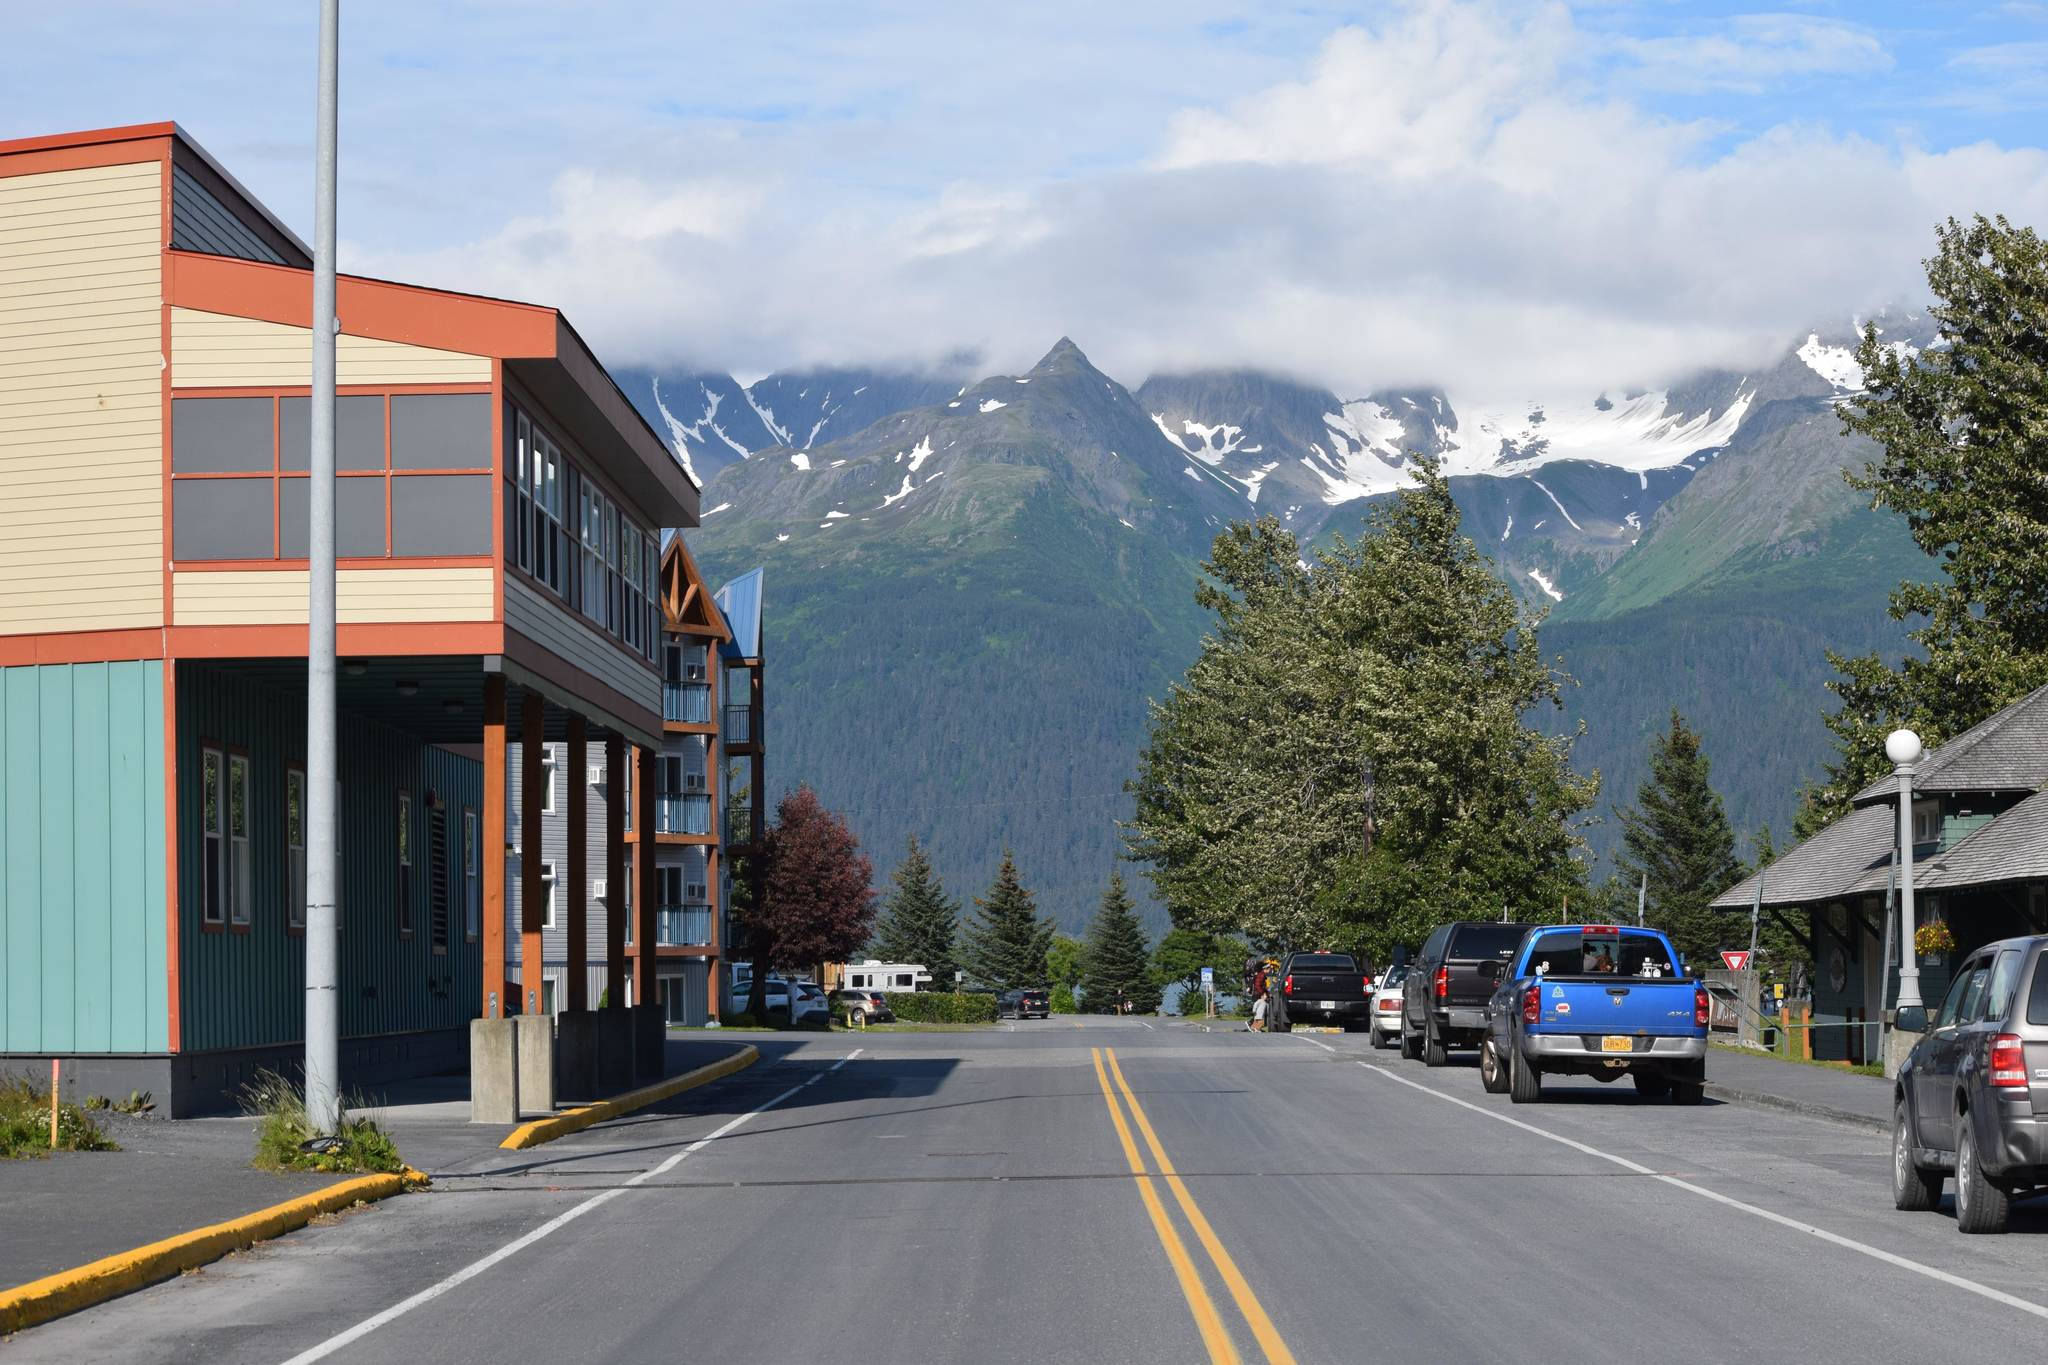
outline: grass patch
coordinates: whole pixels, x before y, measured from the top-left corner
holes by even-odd
[[[0,1159],[21,1159],[45,1156],[50,1152],[50,1091],[23,1077],[0,1078]],[[80,1106],[60,1102],[56,1149],[70,1151],[113,1151],[119,1148]]]
[[[1814,1059],[1790,1055],[1783,1051],[1775,1052],[1712,1041],[1711,1046],[1715,1049],[1740,1055],[1764,1058],[1793,1064],[1882,1079],[1884,1075],[1883,1065],[1875,1063],[1851,1064],[1846,1062]]]
[[[401,1173],[406,1169],[394,1143],[373,1116],[345,1117],[328,1150],[310,1150],[308,1144],[315,1138],[299,1086],[275,1072],[265,1071],[243,1093],[244,1112],[258,1119],[253,1165],[259,1169],[344,1174]],[[360,1097],[351,1097],[344,1107],[357,1107]]]

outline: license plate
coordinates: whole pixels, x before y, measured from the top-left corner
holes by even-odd
[[[1329,1000],[1319,1001],[1319,1008],[1327,1011],[1336,1009],[1336,1002]]]
[[[1603,1035],[1601,1050],[1606,1053],[1626,1053],[1633,1051],[1632,1040],[1629,1036]]]

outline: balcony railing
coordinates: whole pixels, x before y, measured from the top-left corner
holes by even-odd
[[[666,682],[664,686],[664,719],[671,723],[708,724],[711,720],[711,688],[707,682]]]
[[[709,906],[664,907],[657,911],[657,945],[662,947],[710,945],[711,940],[711,911]]]
[[[711,800],[709,793],[660,794],[656,799],[656,833],[661,834],[688,834],[703,835],[712,833]]]
[[[726,809],[723,842],[731,846],[744,846],[752,841],[752,808],[750,804],[729,805]]]
[[[755,743],[759,730],[754,707],[745,705],[723,707],[724,715],[723,737],[726,743],[738,745]]]

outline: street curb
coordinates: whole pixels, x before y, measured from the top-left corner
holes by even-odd
[[[11,1334],[106,1301],[211,1262],[233,1252],[301,1228],[317,1216],[396,1195],[412,1184],[426,1184],[426,1176],[409,1168],[403,1173],[356,1177],[243,1216],[190,1231],[0,1291],[0,1335]]]
[[[534,1147],[741,1071],[759,1061],[759,1050],[751,1045],[742,1045],[732,1056],[640,1089],[630,1091],[601,1102],[522,1124],[501,1142],[501,1149],[520,1150]]]
[[[1856,1127],[1879,1133],[1889,1133],[1890,1121],[1813,1102],[1787,1098],[1782,1096],[1730,1087],[1709,1081],[1704,1088],[1708,1096],[1727,1102],[1773,1109]]]

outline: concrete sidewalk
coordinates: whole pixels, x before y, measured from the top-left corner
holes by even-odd
[[[93,1116],[122,1150],[96,1153],[59,1152],[44,1158],[0,1163],[0,1290],[312,1193],[350,1177],[262,1172],[251,1167],[256,1120],[242,1117],[166,1119],[97,1112]],[[470,1124],[467,1074],[450,1074],[374,1087],[357,1113],[372,1113],[393,1137],[404,1160],[432,1176],[458,1173],[504,1156],[500,1144],[515,1125]],[[665,1066],[669,1076],[727,1057],[744,1044],[777,1035],[691,1035],[667,1039]]]
[[[1707,1064],[1707,1094],[1725,1101],[1776,1108],[1880,1131],[1890,1131],[1894,1089],[1890,1080],[1826,1066],[1785,1061],[1764,1055],[1717,1047],[1710,1049]]]

